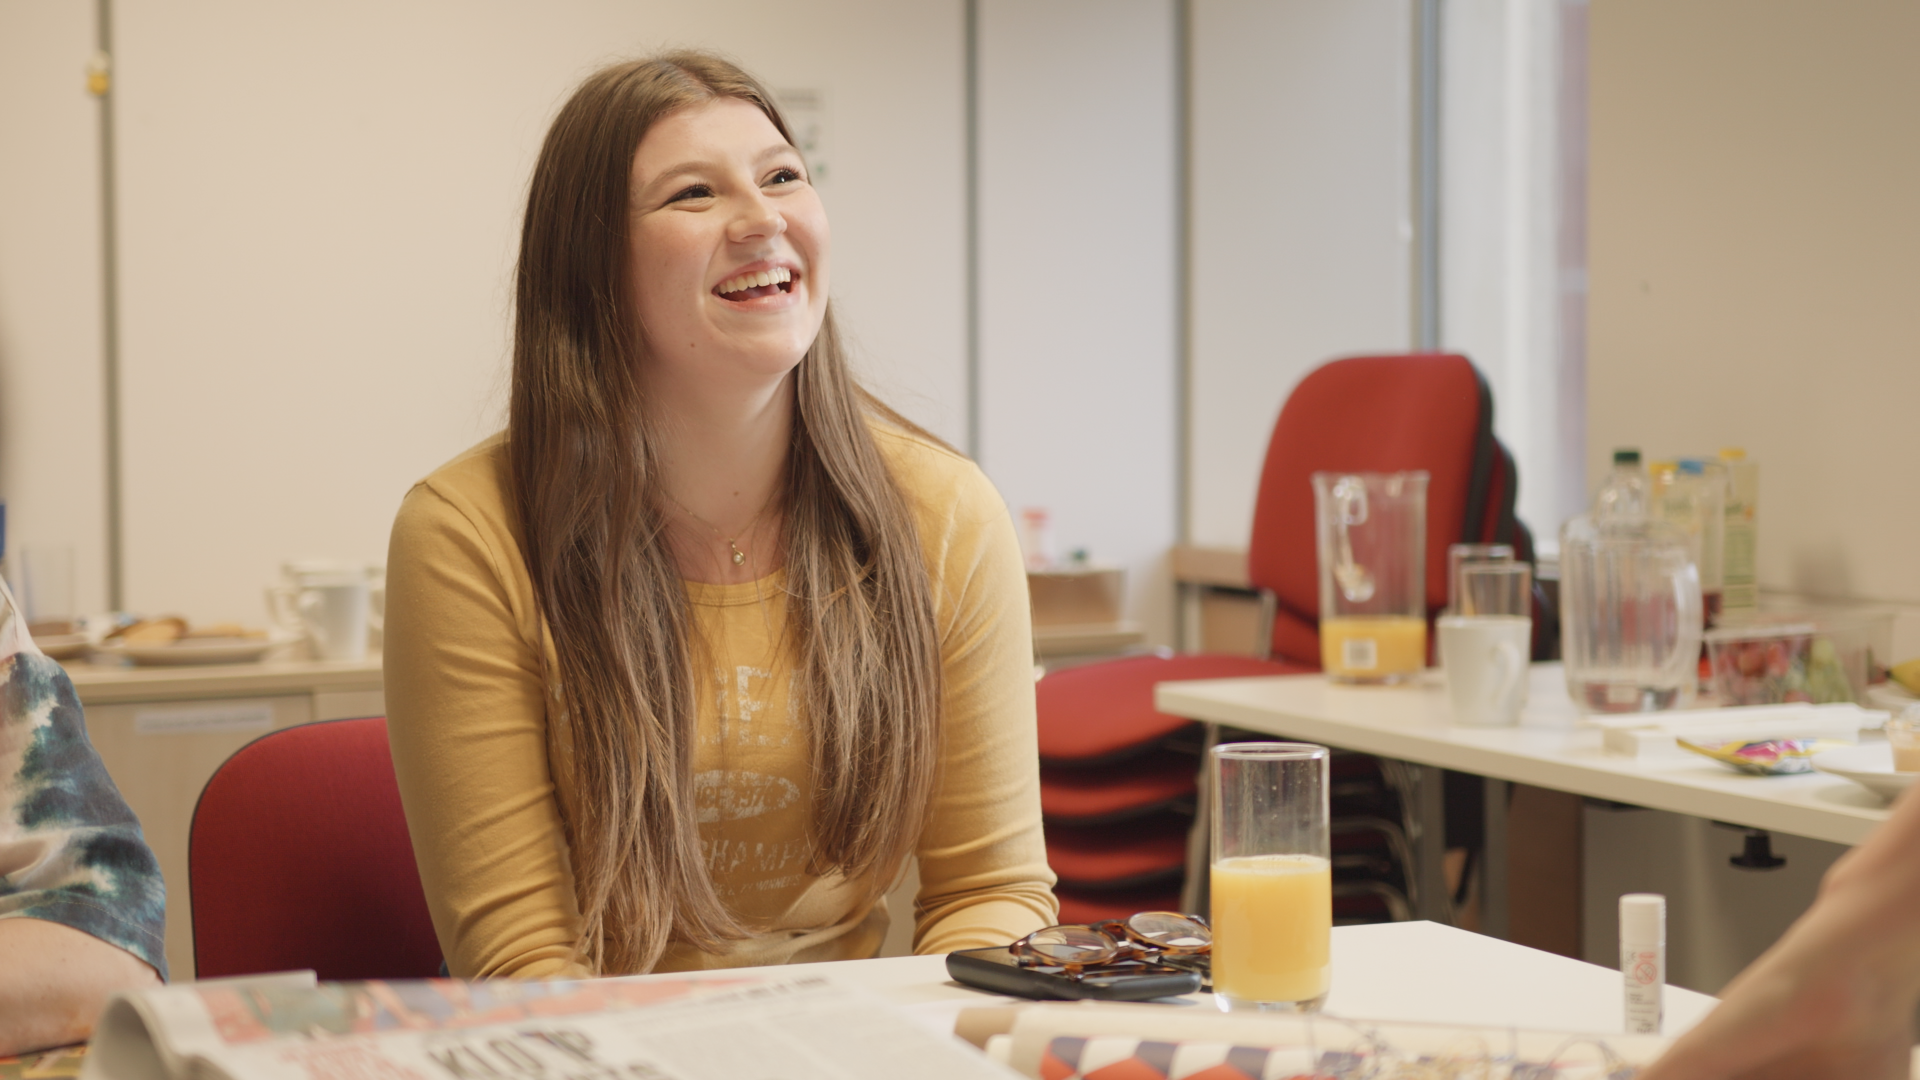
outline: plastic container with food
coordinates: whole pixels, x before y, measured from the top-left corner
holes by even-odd
[[[1848,628],[1830,627],[1813,620],[1787,622],[1767,620],[1717,628],[1706,633],[1714,694],[1723,706],[1767,705],[1794,702],[1828,703],[1857,701],[1866,684],[1866,646]]]

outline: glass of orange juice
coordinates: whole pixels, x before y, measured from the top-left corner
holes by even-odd
[[[1426,492],[1430,474],[1417,470],[1391,473],[1314,473],[1311,478],[1315,496],[1319,577],[1319,627],[1323,669],[1335,682],[1394,683],[1414,678],[1425,668],[1427,655]]]
[[[1330,977],[1331,883],[1328,824],[1328,749],[1314,744],[1269,743],[1225,743],[1212,750],[1211,971],[1216,1002],[1223,1011],[1259,1010],[1316,1011],[1325,1000]]]

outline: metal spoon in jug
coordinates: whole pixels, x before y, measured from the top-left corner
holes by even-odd
[[[1343,477],[1335,486],[1333,493],[1336,503],[1336,559],[1331,573],[1348,601],[1358,603],[1368,601],[1375,592],[1375,582],[1369,570],[1355,561],[1348,526],[1363,524],[1369,515],[1364,482],[1357,477]]]

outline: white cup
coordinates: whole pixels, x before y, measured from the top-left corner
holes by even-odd
[[[267,589],[267,604],[273,620],[283,628],[307,639],[314,659],[340,661],[364,659],[368,652],[370,631],[377,630],[379,618],[374,613],[369,568],[361,564],[314,561],[289,563],[283,566],[283,581]]]
[[[1531,641],[1531,619],[1523,616],[1448,616],[1437,620],[1439,654],[1446,673],[1456,723],[1477,726],[1514,726],[1527,699],[1528,663]]]

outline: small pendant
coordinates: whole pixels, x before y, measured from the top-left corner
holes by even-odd
[[[743,552],[730,541],[729,545],[732,550],[732,560],[735,565],[742,565],[745,560],[745,556]]]

